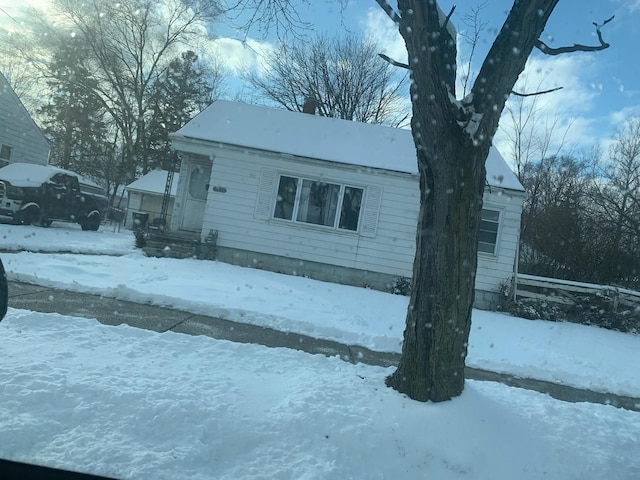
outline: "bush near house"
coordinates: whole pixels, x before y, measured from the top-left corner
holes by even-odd
[[[411,293],[411,288],[412,284],[410,278],[401,276],[397,277],[389,287],[389,293],[398,295],[409,296]]]
[[[564,321],[586,325],[596,326],[626,333],[640,333],[640,306],[635,308],[629,307],[616,306],[611,297],[600,294],[574,294],[575,305],[559,304],[547,299],[518,298],[514,300],[512,281],[502,283],[500,290],[500,301],[497,309],[518,317],[535,320]]]

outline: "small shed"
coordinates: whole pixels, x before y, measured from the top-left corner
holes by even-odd
[[[5,77],[0,72],[0,167],[13,163],[20,163],[46,165],[49,159],[50,146],[44,135],[13,90]]]
[[[225,101],[217,101],[171,136],[173,148],[181,152],[182,161],[171,230],[193,232],[203,241],[214,231],[217,235],[217,258],[226,262],[341,283],[387,290],[398,280],[412,275],[419,197],[419,182],[414,144],[411,131]],[[487,162],[487,180],[480,237],[476,306],[489,307],[497,300],[500,284],[514,274],[519,238],[524,189],[497,150],[492,147]]]
[[[134,223],[133,218],[135,214],[140,214],[146,216],[150,224],[159,221],[161,215],[163,199],[167,181],[168,171],[157,169],[149,172],[125,187],[128,197],[125,225],[130,228],[134,228]],[[167,212],[167,225],[171,224],[171,219],[176,192],[179,179],[179,174],[175,172],[173,180]]]

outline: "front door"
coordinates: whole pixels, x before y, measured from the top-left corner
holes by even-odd
[[[187,180],[182,219],[180,228],[186,230],[195,230],[200,231],[202,227],[211,173],[211,165],[203,163],[190,163],[187,174]]]

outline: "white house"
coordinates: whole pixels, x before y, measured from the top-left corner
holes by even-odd
[[[183,155],[171,231],[193,232],[203,240],[212,232],[217,232],[217,258],[221,261],[353,285],[368,285],[385,291],[399,277],[411,277],[419,202],[419,184],[414,144],[411,131],[225,101],[216,101],[171,137],[173,147]],[[524,189],[497,150],[492,149],[487,160],[487,186],[485,191],[477,281],[477,306],[488,307],[496,299],[500,284],[514,274]]]
[[[125,224],[133,228],[134,224],[133,219],[134,214],[148,215],[148,222],[152,223],[161,216],[162,206],[168,173],[166,170],[157,169],[149,172],[125,187],[128,197]],[[167,212],[167,224],[170,224],[177,187],[179,179],[179,174],[175,173],[171,187],[169,202]]]
[[[4,76],[0,72],[0,167],[13,163],[22,163],[46,165],[49,159],[50,147],[45,137],[13,90]]]

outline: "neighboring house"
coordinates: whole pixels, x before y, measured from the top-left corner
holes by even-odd
[[[147,214],[149,224],[159,220],[161,215],[163,199],[166,186],[168,172],[165,170],[153,170],[125,187],[128,196],[127,209],[125,224],[130,228],[134,228],[133,214]],[[167,225],[171,224],[171,219],[179,176],[179,174],[174,174],[173,180],[167,212]]]
[[[194,232],[203,241],[217,231],[217,258],[221,261],[341,283],[387,290],[400,277],[411,277],[415,248],[416,226],[419,207],[419,183],[415,150],[411,131],[224,101],[216,101],[172,136],[172,145],[182,155],[181,172],[171,226],[172,231]],[[480,237],[476,305],[489,308],[497,298],[500,284],[514,275],[519,237],[524,189],[497,150],[492,147],[487,162],[487,180]]]
[[[44,165],[48,164],[50,147],[45,137],[13,90],[4,76],[0,72],[0,167],[13,163],[27,163]]]

